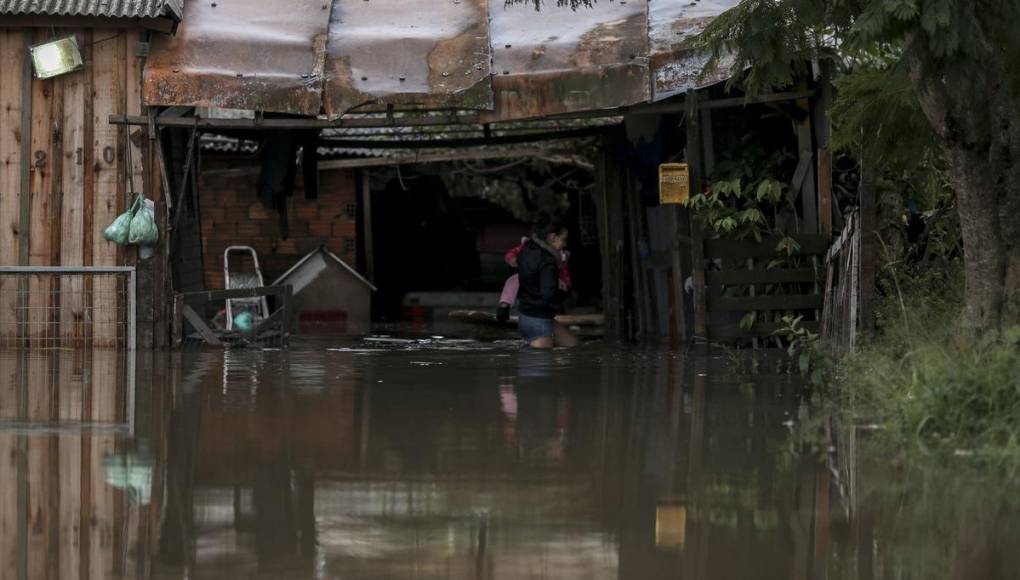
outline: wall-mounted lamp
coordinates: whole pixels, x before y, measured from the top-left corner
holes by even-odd
[[[75,71],[83,66],[83,61],[75,36],[70,36],[31,47],[30,50],[36,78],[45,79]]]

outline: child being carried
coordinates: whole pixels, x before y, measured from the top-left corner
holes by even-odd
[[[519,279],[518,274],[514,273],[505,282],[496,316],[498,321],[505,322],[509,320],[510,310],[516,299],[519,288]],[[568,265],[569,252],[561,250],[561,262],[559,272],[559,289],[564,292],[568,292],[572,286],[570,271]],[[517,258],[528,238],[521,238],[520,243],[505,254],[505,262],[513,269],[517,269]]]

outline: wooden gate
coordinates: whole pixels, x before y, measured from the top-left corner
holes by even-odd
[[[800,326],[814,332],[818,331],[821,310],[823,306],[821,261],[830,246],[825,235],[791,235],[797,249],[791,253],[777,249],[782,241],[780,237],[768,237],[761,241],[705,240],[694,244],[694,276],[695,336],[708,340],[726,342],[773,336],[783,325],[780,319],[784,312],[804,316]]]

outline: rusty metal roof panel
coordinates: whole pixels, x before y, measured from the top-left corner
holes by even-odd
[[[490,120],[527,118],[583,110],[616,108],[646,101],[650,98],[647,63],[648,41],[645,0],[625,0],[614,2],[597,2],[588,7],[574,9],[551,2],[542,3],[537,11],[532,3],[506,4],[504,0],[489,0],[493,54],[493,83],[496,94],[495,110]]]
[[[381,111],[389,104],[407,108],[483,110],[482,122],[496,122],[620,107],[662,99],[726,78],[723,68],[703,74],[706,56],[683,45],[685,41],[740,0],[605,0],[576,10],[545,0],[536,12],[534,2],[508,4],[503,0],[211,0],[186,3],[184,19],[175,37],[156,37],[144,72],[146,104],[204,106],[338,117],[348,112]]]
[[[322,82],[330,4],[329,0],[217,0],[203,2],[191,1],[186,4],[183,22],[175,36],[156,36],[146,64],[144,79],[144,100],[148,105],[185,105],[268,111],[310,115],[317,115],[322,107]]]
[[[183,11],[183,0],[0,0],[0,14],[11,15],[81,16],[121,18],[154,18],[168,16],[180,19]]]
[[[710,71],[703,70],[708,61],[708,55],[688,47],[683,44],[704,30],[717,16],[739,4],[741,0],[706,0],[688,1],[666,0],[648,0],[648,27],[653,100],[658,101],[693,89],[712,84],[728,78],[728,67],[724,65]]]
[[[334,0],[328,38],[325,95],[326,112],[334,118],[359,105],[383,103],[433,107],[453,107],[467,109],[487,109],[492,107],[492,92],[490,82],[490,49],[487,0],[338,0]]]

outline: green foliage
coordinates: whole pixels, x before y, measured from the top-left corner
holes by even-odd
[[[968,67],[982,67],[993,57],[1005,61],[1020,50],[1020,36],[1015,33],[1020,17],[1020,3],[1013,0],[791,0],[746,0],[711,23],[693,43],[710,51],[715,64],[732,57],[734,77],[752,92],[786,86],[806,73],[806,64],[821,59],[833,59],[851,69],[878,56],[907,57],[933,78],[952,75],[955,80],[966,81]]]
[[[919,163],[941,158],[937,137],[922,112],[909,77],[903,67],[879,65],[857,67],[835,80],[836,96],[832,111],[834,126],[832,141],[833,148],[870,159],[878,159],[888,170],[900,172],[913,170]]]
[[[720,237],[741,240],[752,239],[759,241],[766,235],[779,232],[776,216],[781,210],[789,205],[786,200],[788,185],[776,177],[788,173],[783,165],[792,158],[787,151],[767,151],[752,133],[741,138],[739,146],[725,152],[718,163],[707,193],[694,194],[689,201],[689,206],[702,225]]]
[[[824,349],[819,339],[819,335],[801,326],[803,316],[785,315],[781,318],[781,326],[774,334],[785,339],[787,346],[787,354],[795,363],[796,370],[803,376],[810,379],[812,383],[818,386],[822,385],[825,380],[831,376],[834,360]]]

